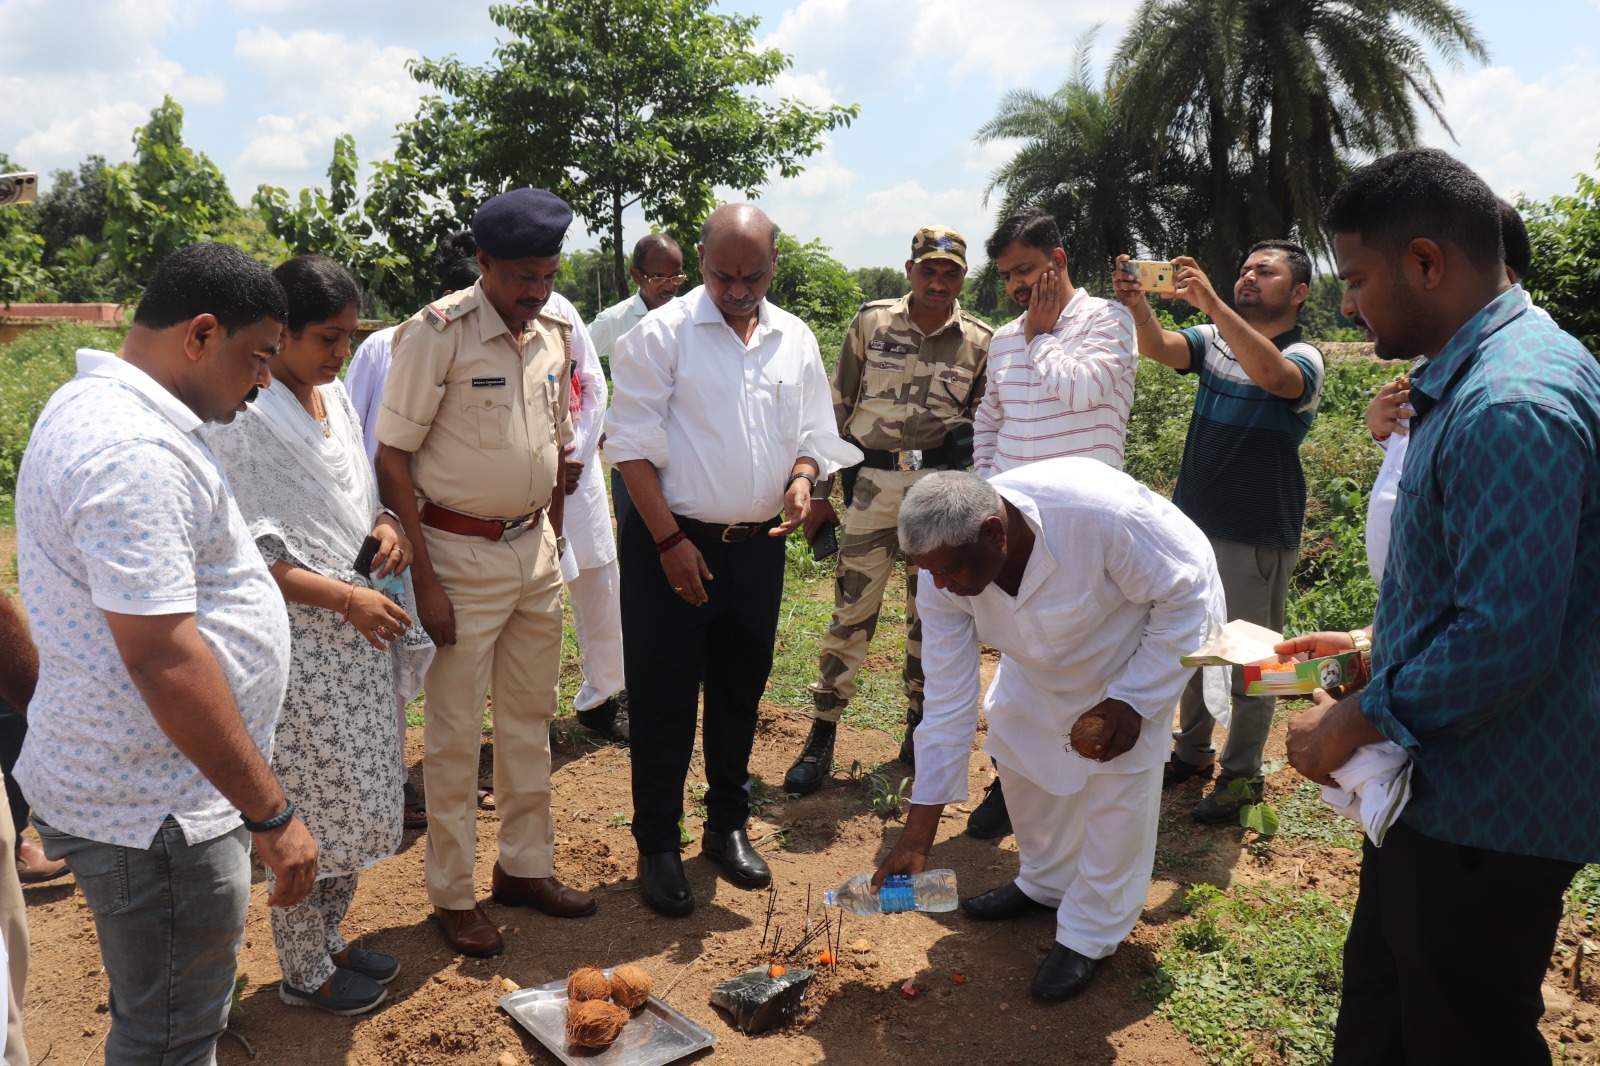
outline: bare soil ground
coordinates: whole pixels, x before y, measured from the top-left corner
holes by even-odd
[[[684,855],[699,907],[687,919],[663,919],[646,908],[636,891],[634,846],[620,815],[630,810],[627,749],[590,743],[568,720],[556,733],[557,868],[562,879],[600,895],[598,916],[566,921],[486,902],[486,911],[505,931],[509,950],[498,960],[471,960],[450,953],[427,917],[421,832],[408,832],[401,853],[363,875],[345,935],[400,958],[404,966],[387,1002],[370,1015],[348,1020],[283,1006],[261,883],[256,885],[239,971],[248,977],[233,1024],[264,1064],[549,1064],[556,1061],[496,1006],[504,977],[523,987],[550,981],[585,963],[644,965],[665,1000],[716,1034],[717,1045],[692,1061],[747,1066],[802,1064],[1130,1063],[1142,1066],[1198,1066],[1204,1060],[1159,1014],[1138,987],[1155,967],[1166,927],[1182,918],[1183,891],[1192,882],[1266,881],[1313,886],[1335,895],[1354,890],[1359,855],[1346,849],[1280,841],[1258,853],[1238,828],[1201,829],[1186,818],[1202,787],[1193,781],[1165,797],[1157,869],[1142,922],[1081,998],[1055,1007],[1031,1002],[1028,982],[1053,939],[1053,917],[1039,913],[1014,922],[982,924],[959,913],[846,919],[842,964],[819,978],[796,1025],[748,1038],[707,1002],[713,985],[757,962],[767,897],[721,880],[692,843]],[[834,787],[794,801],[763,785],[756,791],[762,809],[750,832],[774,867],[779,922],[798,929],[809,890],[816,908],[822,891],[876,865],[900,826],[868,809],[868,784],[836,774]],[[92,921],[72,883],[28,889],[33,952],[26,1010],[34,1061],[73,1066],[98,1061],[110,1020]],[[957,871],[964,895],[1001,884],[1016,871],[1013,841],[984,843],[961,835],[969,807],[948,810],[932,859]],[[1573,990],[1569,973],[1553,966],[1547,988],[1546,1032],[1570,1044],[1566,1061],[1595,1062],[1589,1041],[1600,1026],[1593,980]],[[761,779],[779,783],[809,723],[793,711],[767,705],[752,762]],[[883,764],[896,781],[905,772],[886,733],[845,728],[836,757],[842,763]],[[479,897],[487,900],[497,816],[479,813]],[[976,747],[970,764],[973,803],[993,775]],[[231,1066],[251,1061],[239,1042],[223,1040],[218,1061]],[[1296,786],[1299,779],[1287,771],[1271,783],[1270,801]],[[910,1000],[898,990],[912,976],[925,991]],[[413,765],[420,756],[421,730],[413,729],[408,748]],[[686,826],[698,841],[700,820],[691,813]],[[1282,724],[1273,743],[1282,755]]]

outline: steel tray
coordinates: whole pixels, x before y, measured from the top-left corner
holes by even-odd
[[[539,1041],[562,1063],[571,1066],[662,1066],[714,1045],[717,1036],[653,996],[629,1021],[616,1041],[605,1049],[569,1047],[564,1039],[568,997],[564,979],[508,993],[499,999],[499,1006]],[[605,969],[608,978],[613,971]]]

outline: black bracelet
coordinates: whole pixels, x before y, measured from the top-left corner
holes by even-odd
[[[805,478],[814,492],[817,482],[816,477],[804,471],[799,471],[791,474],[785,485],[785,492],[791,484],[798,478]]]
[[[253,822],[241,814],[241,819],[245,828],[252,834],[265,833],[276,829],[286,824],[294,815],[296,811],[296,805],[292,798],[286,798],[286,807],[280,812],[263,822]]]

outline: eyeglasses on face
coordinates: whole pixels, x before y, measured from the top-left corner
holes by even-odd
[[[642,275],[644,279],[653,285],[666,284],[675,287],[682,285],[687,279],[687,275],[681,273],[673,275],[647,274]]]

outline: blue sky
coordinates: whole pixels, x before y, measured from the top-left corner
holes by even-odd
[[[403,70],[406,58],[454,53],[473,63],[489,59],[496,30],[479,0],[0,0],[0,149],[27,168],[48,173],[98,151],[114,161],[128,157],[131,131],[168,92],[187,108],[187,141],[215,159],[241,201],[262,181],[291,188],[322,183],[335,135],[351,131],[364,158],[386,153],[394,125],[412,115],[420,91]],[[1010,145],[974,146],[972,136],[1008,88],[1053,89],[1064,79],[1076,40],[1098,22],[1099,64],[1119,40],[1132,0],[727,0],[722,8],[758,14],[761,40],[793,54],[794,64],[777,89],[815,103],[859,103],[862,115],[850,129],[837,131],[803,176],[770,185],[762,201],[778,223],[804,240],[819,236],[850,266],[897,264],[905,259],[911,232],[924,223],[956,225],[978,244],[994,220],[981,192]],[[1574,172],[1594,169],[1600,127],[1600,0],[1546,0],[1536,8],[1503,0],[1467,0],[1461,4],[1491,48],[1490,64],[1435,68],[1459,146],[1430,122],[1424,140],[1457,152],[1503,193],[1543,197],[1571,190]],[[643,219],[629,218],[629,239],[644,231]]]

